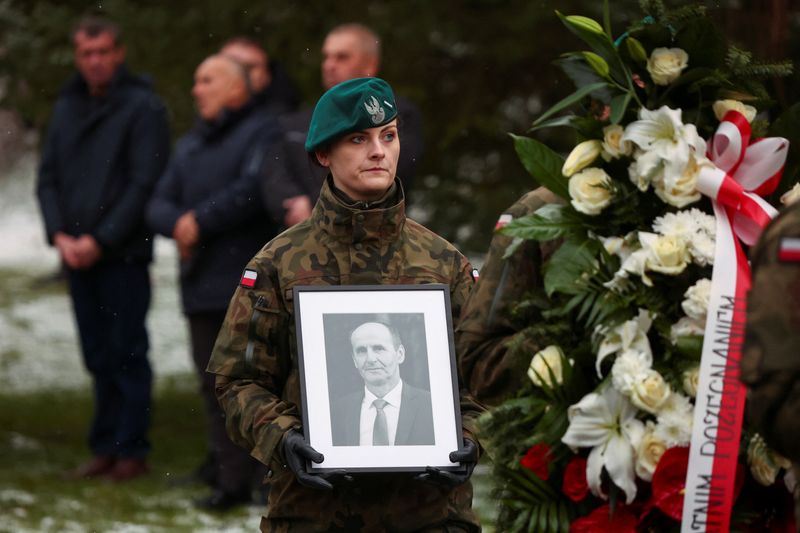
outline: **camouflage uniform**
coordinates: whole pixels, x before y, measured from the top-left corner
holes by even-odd
[[[769,225],[751,254],[753,274],[752,287],[748,297],[747,326],[741,364],[741,379],[749,387],[747,408],[748,418],[759,430],[769,445],[792,460],[796,466],[800,459],[800,415],[800,312],[800,253],[791,254],[792,238],[800,242],[800,203],[794,203]]]
[[[334,531],[351,532],[384,531],[481,531],[471,507],[472,487],[468,482],[453,489],[412,479],[410,474],[382,474],[360,475],[354,482],[342,484],[329,493],[301,486],[282,458],[282,437],[289,428],[301,429],[301,404],[292,295],[293,286],[444,283],[450,286],[453,317],[457,318],[473,282],[470,264],[453,246],[439,236],[405,217],[403,194],[397,180],[382,201],[348,204],[327,178],[310,219],[287,230],[265,246],[246,267],[258,273],[254,289],[239,287],[234,295],[207,370],[217,374],[217,396],[227,416],[228,430],[233,440],[248,450],[271,469],[271,487],[267,515],[262,521],[262,531]],[[469,436],[480,407],[463,398],[461,404],[465,436]]]
[[[463,382],[475,399],[485,405],[495,405],[518,389],[521,384],[520,379],[525,376],[529,361],[514,355],[508,348],[520,331],[526,327],[524,320],[513,317],[511,311],[522,295],[533,288],[542,286],[542,264],[554,251],[556,243],[549,242],[525,241],[508,260],[502,259],[513,238],[498,233],[493,238],[477,284],[465,304],[456,334],[456,352],[459,356],[459,367]],[[499,227],[505,219],[521,217],[533,213],[545,204],[562,202],[550,190],[541,187],[526,194],[505,211],[498,223]],[[545,346],[536,346],[534,341],[526,338],[524,345],[531,354]]]

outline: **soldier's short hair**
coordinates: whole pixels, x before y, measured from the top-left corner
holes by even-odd
[[[380,59],[381,55],[381,41],[379,36],[371,28],[359,23],[346,23],[337,26],[328,32],[328,35],[339,33],[351,33],[357,37],[363,52]]]
[[[104,17],[96,15],[86,15],[79,20],[73,27],[70,36],[73,44],[78,33],[85,33],[90,37],[94,38],[106,32],[111,35],[115,46],[120,46],[122,34],[120,27],[114,22]]]

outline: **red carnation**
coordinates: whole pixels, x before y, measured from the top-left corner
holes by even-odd
[[[575,456],[570,461],[565,468],[562,486],[562,492],[574,502],[578,502],[585,498],[589,490],[586,475],[586,471],[587,463],[586,459],[580,456]]]
[[[637,517],[623,505],[617,505],[612,515],[609,503],[598,508],[588,515],[577,519],[570,524],[570,533],[636,533]]]
[[[684,496],[686,475],[688,467],[689,453],[689,447],[674,447],[665,451],[658,463],[652,479],[652,495],[651,502],[666,515],[677,521],[681,521]]]
[[[543,480],[549,479],[548,465],[550,461],[550,448],[546,444],[540,443],[534,445],[529,449],[524,457],[520,461],[521,465],[531,471]]]

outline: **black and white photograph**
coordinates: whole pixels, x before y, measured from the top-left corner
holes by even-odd
[[[309,287],[296,289],[298,342],[307,437],[312,446],[325,456],[324,462],[311,468],[343,468],[353,470],[423,470],[425,466],[456,467],[448,458],[449,452],[459,447],[460,424],[453,355],[448,293],[437,286],[426,287],[414,286],[331,288]]]
[[[326,347],[333,446],[435,445],[423,313],[390,313],[386,314],[324,314],[323,321]]]

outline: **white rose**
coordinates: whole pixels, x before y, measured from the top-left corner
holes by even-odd
[[[664,453],[667,449],[666,443],[655,435],[655,426],[652,421],[648,421],[643,435],[637,447],[635,470],[640,479],[650,482],[654,473],[659,461]]]
[[[661,411],[658,413],[655,433],[658,438],[666,443],[667,447],[684,446],[690,442],[693,422],[693,406],[688,397],[682,395],[674,391],[662,406]]]
[[[780,198],[780,202],[785,206],[790,205],[800,199],[800,183],[796,183],[790,190],[783,194]]]
[[[647,371],[650,369],[650,361],[645,357],[634,351],[626,351],[616,357],[611,370],[612,382],[612,386],[618,391],[626,396],[630,396],[633,390],[635,384],[643,380],[646,376]]]
[[[701,193],[697,190],[697,181],[699,174],[702,169],[711,165],[709,161],[703,157],[698,157],[694,155],[690,155],[688,162],[679,176],[670,176],[665,172],[660,178],[653,181],[654,188],[657,195],[661,200],[670,205],[681,208],[687,205],[698,201],[702,197]]]
[[[632,155],[633,145],[628,141],[622,141],[622,137],[624,133],[624,128],[620,125],[616,124],[607,126],[603,128],[604,139],[602,143],[602,155],[604,160],[608,161],[624,156]]]
[[[750,470],[755,480],[760,484],[764,486],[768,486],[773,485],[781,468],[787,469],[791,467],[791,462],[778,454],[767,446],[761,435],[755,434],[752,438],[748,446],[747,453],[747,459]]]
[[[572,176],[569,181],[568,188],[572,206],[578,211],[590,215],[597,215],[606,207],[610,204],[613,194],[611,188],[611,179],[606,172],[601,169],[592,167]]]
[[[682,375],[682,383],[684,390],[690,397],[695,398],[697,394],[697,391],[699,379],[699,365],[692,368],[684,371]]]
[[[643,410],[651,413],[656,414],[666,402],[670,395],[671,391],[669,386],[661,375],[655,370],[649,369],[643,375],[644,378],[634,384],[630,395],[631,401],[634,405]]]
[[[667,85],[678,78],[683,70],[688,66],[688,54],[683,50],[679,48],[657,48],[652,51],[646,67],[648,72],[656,85]]]
[[[755,107],[748,105],[736,100],[730,99],[716,100],[712,106],[716,117],[721,122],[728,111],[736,111],[742,114],[746,118],[748,122],[752,122],[758,112]]]
[[[669,275],[677,275],[684,271],[688,263],[689,255],[687,248],[683,240],[676,236],[670,235],[662,236],[651,233],[643,232],[639,232],[639,239],[643,246],[648,252],[648,257],[645,265],[647,269]]]
[[[705,322],[710,297],[711,285],[711,279],[704,278],[699,280],[685,292],[683,301],[681,305],[687,316],[698,321]]]
[[[588,140],[577,145],[568,156],[562,168],[562,174],[567,177],[571,177],[576,173],[590,165],[600,154],[602,149],[602,143],[598,140]]]
[[[697,321],[689,317],[682,317],[680,320],[671,326],[670,335],[671,342],[675,345],[680,337],[693,336],[703,336],[705,324]]]
[[[563,384],[563,371],[562,362],[564,355],[560,348],[554,345],[551,345],[536,353],[531,360],[527,373],[534,385],[541,387],[543,383],[547,386],[551,388],[556,384]],[[551,371],[556,382],[554,384],[551,378]]]

